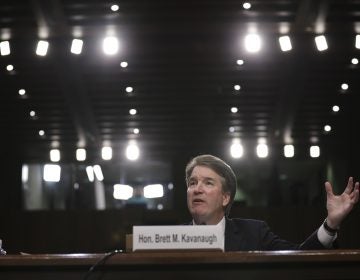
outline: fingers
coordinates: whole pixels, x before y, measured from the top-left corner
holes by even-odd
[[[331,196],[333,195],[332,184],[331,186],[330,182],[325,182],[325,187],[327,194],[327,196]]]
[[[349,177],[349,179],[346,187],[344,191],[344,193],[349,194],[352,192],[353,188],[353,177]]]
[[[349,194],[352,192],[353,188],[353,177],[349,177],[348,183],[344,191],[344,193]]]
[[[353,196],[352,198],[355,204],[356,203],[357,203],[359,199],[359,182],[356,182],[355,185],[354,191],[352,192]]]
[[[356,181],[355,186],[352,192],[351,192],[349,196],[351,200],[352,203],[355,204],[358,202],[359,198],[359,182],[357,182]]]

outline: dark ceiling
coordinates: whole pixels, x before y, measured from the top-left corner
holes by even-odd
[[[0,105],[0,128],[2,132],[2,143],[17,143],[22,147],[19,152],[24,161],[48,161],[50,147],[59,147],[64,161],[75,161],[75,149],[80,146],[87,148],[90,160],[99,158],[102,144],[110,144],[114,149],[114,155],[121,157],[129,140],[136,140],[143,155],[174,158],[183,153],[214,152],[227,149],[233,138],[240,138],[252,152],[259,137],[265,137],[272,148],[280,147],[290,139],[296,147],[307,147],[311,144],[341,143],[351,147],[359,118],[358,113],[360,80],[358,65],[351,64],[352,57],[360,58],[360,50],[355,48],[355,36],[360,33],[360,1],[302,1],[280,0],[249,1],[253,6],[247,11],[242,6],[242,1],[198,0],[121,0],[117,1],[87,0],[14,1],[8,0],[0,3],[0,41],[9,40],[12,54],[0,57],[1,90]],[[255,30],[264,38],[260,53],[250,54],[242,47],[245,34]],[[102,39],[107,35],[116,35],[120,42],[120,51],[114,56],[105,56],[101,49]],[[281,52],[277,38],[282,34],[289,34],[294,48],[288,52]],[[317,51],[313,38],[319,34],[326,34],[330,49],[322,52]],[[47,56],[42,57],[35,55],[35,47],[40,38],[48,40],[50,44]],[[79,55],[70,54],[71,40],[76,37],[84,40],[83,52]],[[323,128],[327,123],[333,127],[331,133],[325,133]],[[131,108],[136,108],[139,113],[134,116],[128,115]],[[112,4],[119,4],[119,11],[113,12],[110,8]],[[331,109],[334,104],[340,106],[340,112],[334,113]],[[348,91],[341,90],[341,83],[349,83]],[[19,96],[18,89],[26,89],[26,96]],[[125,91],[126,86],[132,86],[134,90],[131,94]],[[237,93],[233,87],[238,83],[242,88]],[[14,66],[13,72],[5,69],[10,63]],[[238,113],[231,113],[230,107],[238,107]],[[128,62],[127,69],[120,66],[122,61]],[[237,65],[237,59],[245,60],[243,65]],[[133,128],[139,128],[140,134],[133,134]],[[33,109],[36,113],[35,118],[28,115]],[[45,136],[39,136],[39,130],[44,130]]]

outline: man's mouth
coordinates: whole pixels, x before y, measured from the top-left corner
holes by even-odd
[[[197,198],[193,200],[193,203],[196,204],[204,203],[205,201],[201,199]]]

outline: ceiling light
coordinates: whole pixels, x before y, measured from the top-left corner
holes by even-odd
[[[340,108],[338,105],[334,105],[332,108],[333,112],[339,112]]]
[[[117,5],[112,5],[111,8],[112,12],[113,10],[114,12],[119,10],[119,6]]]
[[[235,62],[239,65],[243,65],[244,64],[244,60],[240,59],[239,59]]]
[[[260,158],[266,158],[268,155],[268,148],[267,144],[261,143],[257,145],[256,150],[257,156]]]
[[[45,166],[44,164],[43,176],[43,180],[47,182],[59,182],[61,177],[61,167],[58,165],[50,164],[46,164]]]
[[[358,49],[360,49],[360,35],[356,35],[355,47]]]
[[[320,147],[318,146],[311,146],[310,149],[310,155],[312,158],[316,158],[320,156]]]
[[[110,147],[103,147],[102,150],[102,159],[105,160],[111,160],[112,158],[112,148]]]
[[[324,127],[324,131],[329,132],[330,132],[332,128],[331,127],[330,125],[325,125]]]
[[[40,135],[38,136],[44,136],[45,135],[45,131],[43,130],[39,130],[38,134]]]
[[[231,133],[235,132],[235,128],[233,127],[229,127],[229,132]]]
[[[139,132],[140,132],[138,128],[134,128],[133,131],[134,134],[139,134]]]
[[[257,34],[247,34],[245,38],[245,47],[247,51],[253,53],[258,52],[261,48],[261,40],[259,35]]]
[[[341,83],[341,89],[345,91],[346,90],[350,87],[349,86],[347,83],[343,83],[342,85]]]
[[[79,161],[85,161],[86,159],[86,150],[83,148],[78,148],[76,151],[76,159]]]
[[[40,40],[37,45],[36,54],[40,56],[46,56],[48,50],[49,44],[47,41]]]
[[[251,4],[249,2],[245,2],[244,4],[243,2],[243,8],[246,9],[246,10],[251,8]]]
[[[31,117],[35,117],[36,116],[36,112],[32,110],[33,111],[29,111],[31,112],[29,113]]]
[[[76,54],[81,54],[83,45],[83,40],[79,39],[73,39],[72,42],[71,49],[71,53]]]
[[[288,51],[292,49],[292,46],[291,41],[289,36],[281,36],[280,38],[279,36],[279,41],[281,50],[284,52]]]
[[[23,164],[22,167],[21,178],[22,176],[22,183],[24,183],[24,184],[28,182],[29,176],[29,165],[25,164]]]
[[[239,140],[234,141],[230,148],[230,153],[233,158],[241,158],[243,155],[243,147],[240,142]]]
[[[239,91],[241,88],[241,86],[239,85],[234,85],[234,89],[237,91]]]
[[[133,196],[133,189],[131,186],[122,184],[115,184],[113,187],[113,195],[114,199],[116,199],[127,200]]]
[[[315,42],[318,50],[320,51],[324,51],[324,50],[328,49],[327,40],[326,42],[326,37],[323,35],[319,35],[321,36],[316,36],[315,38]]]
[[[92,182],[94,182],[95,176],[94,178],[94,174],[93,167],[91,166],[87,166],[86,169],[87,176],[89,181]]]
[[[236,107],[232,107],[231,110],[232,113],[237,113],[238,112],[238,108]]]
[[[288,158],[294,157],[294,146],[289,144],[287,145],[285,145],[284,148],[284,156]]]
[[[133,92],[133,87],[128,86],[130,87],[126,87],[126,92],[129,93]]]
[[[10,54],[10,46],[9,41],[2,41],[4,42],[0,42],[0,52],[2,56],[5,56]]]
[[[109,55],[113,55],[117,53],[119,49],[119,43],[117,38],[115,37],[108,37],[103,40],[103,50],[105,54]]]
[[[94,173],[98,181],[103,181],[104,179],[104,178],[101,167],[99,166],[101,165],[94,165],[93,168]]]
[[[9,64],[10,65],[7,65],[6,69],[8,70],[6,71],[10,71],[9,72],[14,70],[14,69],[13,65]]]
[[[126,151],[126,155],[127,159],[133,161],[138,159],[140,154],[140,151],[138,147],[135,143],[131,143],[127,146]]]
[[[124,61],[120,63],[120,65],[122,68],[126,68],[128,66],[128,62]]]
[[[157,198],[162,197],[164,196],[164,192],[163,185],[159,184],[152,184],[144,187],[143,191],[144,193],[144,197],[147,198]]]
[[[130,109],[129,112],[130,115],[136,115],[137,114],[137,110],[135,109]]]
[[[57,149],[52,149],[50,152],[50,160],[53,162],[59,162],[60,160],[60,151]]]
[[[355,65],[357,65],[359,62],[360,61],[356,58],[352,58],[351,63]]]
[[[26,92],[25,89],[20,89],[18,92],[18,94],[22,96],[25,95]]]

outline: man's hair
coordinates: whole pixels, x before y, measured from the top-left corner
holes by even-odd
[[[219,175],[222,179],[222,192],[230,194],[230,200],[225,209],[225,215],[228,216],[233,203],[237,187],[237,183],[236,176],[233,171],[231,167],[221,159],[212,155],[199,155],[192,159],[187,165],[185,171],[186,179],[186,183],[188,187],[189,180],[193,170],[197,166],[202,166],[207,167],[211,169]]]

